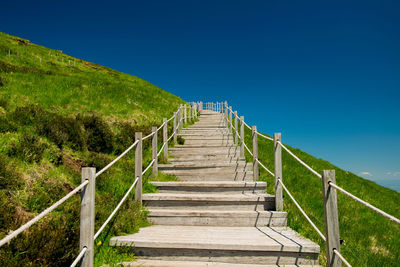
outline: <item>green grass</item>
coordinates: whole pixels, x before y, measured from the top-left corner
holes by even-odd
[[[7,235],[10,230],[14,230],[59,199],[80,183],[80,167],[92,166],[99,170],[115,158],[134,141],[134,133],[140,131],[145,135],[151,133],[151,127],[160,125],[164,117],[169,118],[184,101],[177,97],[137,77],[122,73],[30,42],[18,37],[0,32],[0,239]],[[14,239],[10,244],[0,248],[0,266],[68,266],[79,252],[79,195],[76,195],[38,223]],[[95,266],[136,259],[131,250],[110,247],[107,242],[112,236],[136,232],[141,227],[150,225],[146,220],[147,212],[135,200],[133,192],[96,241]],[[95,231],[99,228],[115,207],[133,182],[134,174],[134,151],[132,150],[112,167],[96,179],[96,210]],[[151,171],[144,176],[144,193],[156,190],[147,183],[152,179],[173,180],[177,178],[160,175],[152,178]],[[143,167],[151,162],[151,141],[146,139],[143,144]],[[170,135],[173,127],[169,125],[168,129]],[[157,138],[162,140],[161,132]],[[161,157],[160,162],[166,161]]]
[[[400,226],[365,207],[337,191],[338,199],[339,224],[340,236],[343,241],[341,248],[342,255],[354,266],[397,266],[400,261]],[[397,192],[360,177],[350,172],[341,169],[324,160],[316,158],[298,149],[287,146],[291,151],[319,173],[323,170],[335,169],[337,184],[343,188],[364,200],[394,216],[400,219],[400,194]],[[299,163],[290,155],[282,149],[283,181],[285,185],[307,214],[318,227],[324,234],[324,218],[321,180]],[[326,260],[325,245],[323,241],[290,199],[284,191],[284,210],[288,212],[288,226],[308,238],[318,243],[321,248],[320,263],[325,266]],[[259,160],[272,172],[274,168],[273,147],[273,142],[258,136],[258,146]],[[274,195],[274,178],[270,175],[260,166],[260,180],[267,182],[267,192]],[[251,131],[245,127],[245,142],[252,150]],[[245,151],[247,161],[252,162],[251,154]],[[284,139],[284,132],[282,138]]]

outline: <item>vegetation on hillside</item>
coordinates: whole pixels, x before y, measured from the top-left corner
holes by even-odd
[[[101,169],[134,142],[134,133],[140,131],[145,135],[151,133],[151,126],[160,125],[163,117],[169,118],[183,100],[137,77],[122,73],[102,66],[69,56],[59,51],[34,44],[27,40],[0,32],[0,239],[58,200],[80,183],[80,170],[82,166],[91,166]],[[28,230],[0,249],[0,266],[68,266],[79,252],[79,222],[80,198],[76,195]],[[96,230],[100,227],[133,182],[134,172],[134,154],[132,150],[115,165],[96,179]],[[136,232],[139,227],[148,225],[145,211],[133,201],[133,192],[111,224],[96,241],[95,265],[118,262],[134,258],[132,253],[121,248],[110,248],[107,240],[113,235]],[[150,139],[144,142],[144,167],[151,161]],[[155,188],[145,183],[144,189],[152,192]],[[154,179],[175,179],[170,177],[158,177]]]
[[[397,266],[400,261],[400,226],[384,217],[374,212],[340,192],[337,192],[338,200],[339,224],[340,236],[343,241],[341,248],[342,255],[354,266]],[[341,169],[324,160],[316,158],[300,150],[287,146],[292,152],[314,169],[319,172],[332,169],[336,170],[336,180],[338,185],[364,200],[400,219],[400,194],[397,192],[360,177],[350,172]],[[283,182],[288,189],[313,222],[318,226],[320,231],[325,234],[322,190],[322,181],[299,163],[282,148]],[[284,210],[288,212],[288,226],[320,245],[321,249],[320,261],[321,265],[326,266],[325,243],[302,215],[286,193],[284,191]],[[274,165],[273,142],[258,136],[258,147],[259,159],[268,169],[273,171]],[[260,180],[267,181],[267,190],[268,194],[274,194],[274,178],[270,175],[260,166]],[[245,127],[245,142],[252,150],[251,131]],[[252,162],[250,154],[246,152],[247,161]]]

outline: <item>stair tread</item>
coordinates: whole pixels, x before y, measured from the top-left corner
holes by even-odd
[[[276,265],[254,264],[235,264],[231,263],[213,262],[191,261],[182,261],[156,260],[140,259],[134,262],[124,262],[122,265],[125,267],[134,267],[138,266],[143,267],[270,267],[283,266],[281,265]],[[285,264],[284,267],[319,267],[319,265],[299,265]]]
[[[286,217],[288,212],[276,211],[255,211],[251,210],[247,211],[248,210],[194,210],[186,210],[164,209],[157,209],[149,208],[150,216],[164,216],[168,215],[171,216],[217,216],[221,217],[242,216],[249,216],[256,215],[254,216],[263,215],[272,215],[276,217]]]
[[[148,194],[143,194],[142,197],[144,201],[159,200],[175,200],[180,201],[178,200],[195,201],[242,201],[240,202],[249,201],[263,201],[275,198],[273,195],[265,194],[248,193],[232,194],[204,194],[206,193],[198,194],[171,193],[150,193]]]
[[[141,247],[184,249],[201,249],[247,251],[267,251],[286,252],[319,253],[320,249],[318,245],[310,240],[303,237],[288,227],[230,227],[208,226],[182,226],[154,225],[149,227],[141,228],[138,233],[130,235],[113,237],[110,241],[112,245],[134,245],[136,248]]]
[[[165,186],[163,187],[169,186],[174,187],[178,186],[182,186],[205,187],[255,187],[253,186],[260,187],[264,187],[268,184],[266,182],[262,182],[242,181],[178,181],[176,182],[149,182],[152,184],[156,186]]]

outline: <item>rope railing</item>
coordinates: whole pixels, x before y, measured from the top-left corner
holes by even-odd
[[[359,198],[350,193],[337,185],[331,182],[328,182],[328,184],[338,190],[351,198],[367,207],[377,213],[381,215],[398,224],[400,224],[400,220],[397,218],[383,211],[378,208]]]
[[[268,140],[273,141],[274,141],[274,139],[265,135],[260,133],[258,131],[256,132],[257,134],[258,135]]]
[[[48,214],[62,204],[80,190],[90,182],[87,179],[86,181],[82,183],[77,187],[66,195],[51,206],[20,227],[7,236],[0,240],[0,247],[9,242],[14,238],[27,229],[37,222],[42,218]]]
[[[312,168],[304,162],[294,154],[285,146],[279,141],[278,140],[279,145],[283,148],[294,158],[301,164],[313,173],[318,177],[321,179],[322,177],[322,175],[317,172]]]
[[[253,156],[253,154],[245,143],[244,142],[244,146],[250,155]]]
[[[138,181],[139,177],[137,177],[134,182],[123,197],[119,203],[116,207],[103,224],[99,229],[94,236],[94,240],[98,239],[97,238],[101,233],[114,216],[120,208],[125,201],[131,191],[135,186]]]
[[[288,195],[292,200],[296,206],[311,225],[321,238],[325,241],[326,241],[326,239],[325,237],[318,228],[312,221],[305,212],[294,198],[286,187],[281,180],[281,179],[276,180],[281,184],[283,188],[286,192]]]
[[[136,146],[139,141],[140,140],[136,140],[131,146],[122,153],[115,159],[112,161],[106,166],[98,172],[96,173],[96,177],[98,177],[100,175],[113,165],[120,159],[129,152],[132,148]]]
[[[264,166],[265,165],[261,163],[258,158],[256,160],[260,166],[262,166],[268,173],[274,177],[275,177],[274,173],[271,172],[268,168]]]
[[[343,257],[337,249],[333,249],[333,251],[340,259],[343,263],[345,263],[346,266],[351,267],[352,267],[348,261]]]
[[[152,137],[155,133],[156,132],[153,132],[148,135],[142,138],[143,141],[147,139],[148,138]]]
[[[167,143],[164,143],[157,154],[157,156],[158,158],[161,154],[163,150]]]
[[[87,250],[87,247],[84,247],[80,252],[74,261],[70,266],[71,267],[75,267],[80,261],[85,254]]]
[[[154,163],[155,161],[155,159],[153,159],[150,163],[145,169],[142,173],[142,175],[146,173]]]

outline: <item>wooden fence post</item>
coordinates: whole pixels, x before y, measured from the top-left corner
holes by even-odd
[[[82,189],[81,194],[80,226],[80,251],[86,246],[87,250],[84,256],[81,261],[81,266],[86,267],[93,267],[94,251],[93,247],[94,245],[94,234],[95,212],[95,181],[96,169],[89,167],[84,167],[81,171],[81,182],[88,180],[89,183]]]
[[[233,107],[229,106],[229,110],[230,108],[229,112],[229,116],[228,120],[229,120],[230,133],[232,133],[232,125],[233,127],[232,120],[232,108]]]
[[[139,201],[141,205],[142,203],[142,133],[140,132],[136,132],[135,135],[135,139],[139,141],[135,149],[135,179],[139,178],[135,188],[135,200]]]
[[[168,141],[167,143],[168,137],[168,126],[167,119],[165,118],[163,118],[163,124],[164,122],[163,131],[163,145],[165,145],[164,148],[164,157],[167,162],[168,160]]]
[[[189,114],[188,112],[189,119],[189,122],[193,121],[192,120],[192,105],[189,104],[189,108],[188,106],[189,110]]]
[[[240,142],[241,140],[240,147],[240,157],[243,158],[244,158],[244,116],[240,116],[240,123],[241,121],[240,128],[240,137],[241,135]]]
[[[176,145],[177,141],[177,116],[178,116],[177,112],[174,112],[173,127],[173,132],[174,136],[173,137],[174,145]]]
[[[237,115],[237,111],[234,111],[234,118],[235,130],[236,128],[235,133],[235,144],[238,145],[238,130],[239,132],[238,126]]]
[[[187,116],[186,103],[184,106],[184,123],[187,123]]]
[[[331,182],[336,184],[335,174],[335,170],[322,170],[322,188],[323,196],[324,212],[325,228],[326,246],[327,266],[332,267],[338,267],[342,266],[341,261],[334,252],[334,248],[340,253],[340,247],[339,224],[338,217],[337,200],[336,189],[330,186],[329,183]]]
[[[258,181],[259,175],[258,164],[257,159],[258,161],[258,151],[257,134],[257,130],[256,126],[252,126],[252,135],[253,153],[253,179],[254,181]]]
[[[153,166],[153,176],[157,176],[158,174],[158,162],[157,151],[158,145],[157,138],[158,136],[157,127],[155,126],[152,127],[152,132],[154,133],[152,137],[152,158],[154,161],[152,168]]]
[[[182,104],[181,104],[179,112],[179,117],[178,126],[179,132],[182,130],[183,116]]]
[[[228,119],[228,105],[226,100],[225,102],[225,117],[227,124],[227,128],[229,126]]]
[[[281,151],[281,147],[278,141],[281,141],[281,133],[274,133],[273,138],[274,136],[274,165],[275,187],[275,208],[278,212],[283,210],[283,199],[282,184],[278,180],[282,181],[282,168]]]

